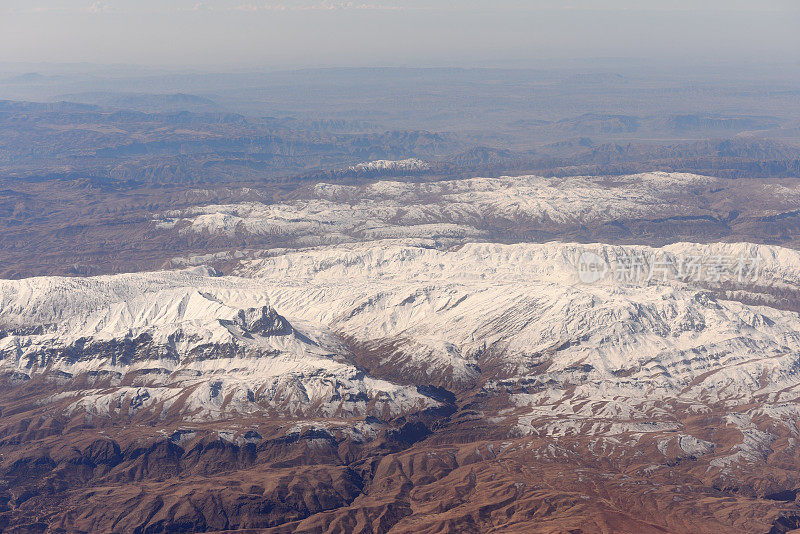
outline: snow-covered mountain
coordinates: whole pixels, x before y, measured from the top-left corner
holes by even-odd
[[[528,228],[548,229],[606,223],[634,218],[708,217],[717,214],[710,208],[699,209],[692,203],[683,200],[695,190],[702,190],[718,184],[718,179],[691,174],[648,173],[614,178],[598,177],[549,178],[534,176],[482,178],[426,183],[383,181],[365,185],[317,184],[307,197],[287,203],[267,204],[256,202],[220,205],[214,204],[166,213],[156,223],[162,228],[177,228],[181,233],[232,236],[238,233],[290,239],[293,244],[314,245],[389,238],[433,238],[457,240],[493,240],[501,230],[521,232]]]
[[[791,407],[797,395],[800,318],[795,311],[751,303],[757,298],[774,303],[800,289],[800,253],[777,247],[742,244],[677,244],[662,248],[564,244],[471,244],[444,251],[403,240],[338,246],[300,251],[242,263],[235,275],[224,276],[207,269],[129,274],[82,279],[42,278],[0,282],[0,369],[15,382],[42,376],[59,383],[80,382],[84,388],[70,407],[104,415],[142,410],[200,420],[224,413],[255,413],[391,416],[440,405],[439,401],[418,392],[416,385],[437,385],[457,392],[479,387],[492,395],[507,394],[513,413],[502,418],[513,433],[661,431],[680,431],[680,422],[665,406],[677,403],[698,410],[732,410],[757,398],[769,400],[758,408],[778,420],[799,415]],[[634,253],[640,257],[759,257],[758,280],[701,283],[665,277],[637,282],[609,276],[592,284],[582,283],[577,273],[579,258],[588,251],[614,266]]]
[[[83,278],[48,277],[0,281],[0,443],[2,476],[20,482],[37,466],[52,466],[32,502],[43,502],[51,485],[67,476],[78,489],[89,471],[94,484],[142,478],[145,486],[173,473],[198,472],[216,500],[232,484],[245,484],[220,505],[193,508],[190,517],[262,517],[294,487],[328,499],[336,517],[347,518],[411,499],[422,504],[435,491],[437,505],[451,502],[450,493],[479,484],[498,489],[504,514],[524,502],[534,509],[574,493],[561,516],[568,518],[593,499],[610,499],[613,507],[628,505],[637,517],[649,517],[676,494],[708,503],[699,520],[694,505],[680,505],[650,522],[683,531],[712,516],[723,531],[732,525],[794,525],[793,502],[798,476],[800,400],[800,253],[784,248],[743,243],[703,245],[680,243],[661,248],[563,243],[501,245],[487,242],[440,249],[433,241],[400,239],[313,248],[242,261],[231,275],[204,268]],[[143,490],[114,486],[108,498],[85,497],[82,489],[71,498],[89,502],[85,524],[127,524],[116,508],[126,503],[158,509]],[[220,480],[218,489],[205,475],[222,469],[242,477],[242,481]],[[177,504],[165,508],[169,524],[182,524],[184,514]],[[756,260],[759,268],[737,277],[736,260]],[[683,261],[698,259],[706,271],[694,279]],[[618,276],[634,260],[646,277]],[[583,267],[588,258],[604,275],[586,278]],[[135,512],[136,524],[152,523],[149,508]],[[368,482],[372,501],[352,501]],[[261,498],[250,494],[268,484],[279,484]],[[239,513],[244,498],[263,504]],[[21,443],[37,442],[37,456]]]
[[[428,170],[430,167],[428,163],[418,158],[408,158],[401,160],[377,160],[359,163],[348,168],[348,170],[364,173],[393,171],[394,172],[407,173]]]
[[[41,376],[58,383],[79,382],[93,387],[82,391],[72,407],[101,415],[150,411],[163,418],[173,411],[193,420],[203,420],[228,414],[260,412],[290,414],[387,416],[437,405],[436,401],[417,393],[415,388],[400,386],[366,376],[349,361],[349,351],[325,326],[290,322],[269,305],[264,281],[223,278],[204,268],[186,271],[109,276],[85,279],[43,278],[0,282],[2,337],[0,341],[0,368],[14,383]]]

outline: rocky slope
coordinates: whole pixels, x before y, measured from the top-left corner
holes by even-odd
[[[794,502],[800,482],[797,419],[800,319],[794,305],[800,285],[800,253],[774,246],[681,243],[662,248],[556,243],[534,245],[469,244],[442,251],[426,240],[398,240],[308,249],[242,262],[231,276],[205,268],[77,279],[39,278],[0,282],[0,367],[5,385],[0,395],[0,522],[13,531],[215,531],[245,529],[288,531],[435,532],[439,531],[784,532],[800,525],[800,512]],[[588,284],[580,269],[587,257],[607,265],[607,273]],[[684,271],[686,258],[701,258],[698,277]],[[630,277],[631,258],[638,258],[643,277]],[[735,270],[742,260],[750,266],[745,276]],[[711,267],[727,258],[723,272]]]

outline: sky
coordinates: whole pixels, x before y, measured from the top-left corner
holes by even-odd
[[[304,67],[390,65],[415,66],[517,66],[543,59],[607,57],[665,60],[800,62],[800,0],[610,0],[602,2],[586,0],[350,0],[0,0],[0,63],[72,62],[202,68],[241,67]]]

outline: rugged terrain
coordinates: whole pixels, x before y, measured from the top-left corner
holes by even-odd
[[[800,339],[800,119],[796,67],[664,72],[623,61],[590,69],[343,69],[227,74],[120,72],[0,73],[0,236],[0,532],[478,532],[781,533],[800,528],[798,404]]]
[[[80,278],[36,278],[0,282],[2,425],[0,432],[3,523],[9,531],[250,531],[479,532],[784,532],[800,526],[797,409],[800,317],[797,312],[800,254],[790,249],[766,245],[678,243],[660,248],[563,243],[531,244],[472,243],[440,249],[428,238],[406,238],[316,247],[239,261],[229,275],[204,268]],[[589,251],[609,266],[608,274],[594,283],[580,282],[580,257]],[[644,274],[658,263],[672,266],[644,279],[617,276],[630,257],[641,258]],[[679,272],[679,258],[705,257],[701,279]],[[731,266],[718,277],[709,275],[712,258],[731,258]],[[758,269],[736,274],[736,260],[758,258]]]
[[[534,69],[313,69],[301,71],[202,73],[37,65],[30,72],[9,64],[0,65],[0,274],[4,279],[43,275],[99,275],[181,266],[199,256],[228,272],[227,256],[276,249],[390,237],[417,236],[442,238],[444,247],[465,241],[544,242],[549,240],[659,245],[683,241],[744,241],[796,247],[797,213],[792,200],[800,173],[800,104],[796,64],[666,68],[618,59],[582,65],[567,62]],[[674,182],[661,192],[659,180],[645,178],[652,171],[693,174],[714,178],[693,179],[685,192]],[[330,236],[320,224],[329,208],[337,220]],[[352,227],[342,227],[351,203],[357,212]],[[604,208],[578,212],[597,195]],[[464,213],[436,207],[441,200],[458,204]],[[629,212],[615,205],[631,206],[627,194],[642,203]],[[298,221],[279,221],[293,210],[299,210]],[[373,229],[369,204],[375,203]]]
[[[0,203],[0,273],[8,278],[42,275],[91,275],[208,264],[228,273],[239,259],[260,257],[288,249],[387,238],[432,238],[440,248],[468,242],[603,242],[660,246],[681,241],[710,242],[751,242],[797,247],[800,187],[799,179],[728,179],[684,173],[645,173],[636,175],[563,177],[526,176],[427,181],[418,176],[348,179],[295,184],[246,183],[221,185],[106,188],[88,183],[4,183]]]

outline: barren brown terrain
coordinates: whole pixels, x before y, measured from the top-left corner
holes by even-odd
[[[796,503],[799,457],[777,445],[760,464],[731,478],[710,467],[708,459],[685,453],[673,439],[662,455],[653,436],[632,449],[624,443],[636,437],[623,433],[607,439],[585,436],[509,438],[509,428],[488,422],[505,404],[502,397],[478,391],[458,396],[449,416],[426,414],[386,422],[384,434],[369,443],[357,443],[320,429],[284,434],[281,430],[290,420],[241,420],[196,426],[191,432],[168,422],[120,415],[112,421],[92,421],[82,414],[71,419],[56,415],[59,405],[37,406],[36,386],[5,391],[2,402],[2,525],[6,532],[342,532],[673,532],[787,532],[800,526]],[[734,450],[742,437],[715,414],[693,415],[676,405],[673,410],[687,433],[719,444],[715,456]],[[214,428],[231,426],[259,439],[237,444],[219,438]],[[778,430],[776,444],[787,438]]]
[[[75,65],[53,75],[0,71],[0,530],[15,534],[308,533],[782,534],[800,531],[800,111],[796,65],[666,71],[617,59],[606,66],[523,69],[356,68],[244,73],[83,72]],[[645,280],[625,278],[625,262],[647,275]],[[587,281],[586,257],[603,273]]]

